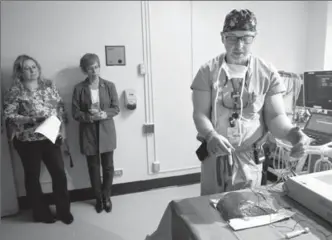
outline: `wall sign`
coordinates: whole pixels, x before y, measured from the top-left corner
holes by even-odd
[[[105,46],[106,62],[106,66],[124,66],[126,65],[125,50],[125,46]]]

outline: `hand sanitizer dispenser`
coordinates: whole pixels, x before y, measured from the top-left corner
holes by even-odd
[[[130,110],[132,110],[136,109],[137,103],[137,99],[135,91],[132,89],[128,89],[124,91],[125,103],[125,107]]]

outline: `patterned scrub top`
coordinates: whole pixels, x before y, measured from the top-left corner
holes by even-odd
[[[29,123],[21,124],[16,121],[19,119],[28,116],[30,117],[41,116],[49,117],[53,115],[57,116],[61,122],[65,121],[67,119],[63,101],[56,87],[52,81],[44,79],[45,80],[38,80],[38,88],[32,91],[27,88],[17,79],[6,94],[4,102],[4,115],[6,120],[10,138],[11,141],[15,135],[17,139],[23,141],[35,141],[48,139],[46,137],[38,133],[34,133],[39,124],[37,123]]]

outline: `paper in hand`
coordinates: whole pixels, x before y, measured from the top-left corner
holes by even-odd
[[[43,135],[47,138],[53,143],[55,143],[58,136],[61,124],[61,122],[57,117],[53,115],[45,120],[44,122],[39,125],[35,131],[37,133],[39,133]]]

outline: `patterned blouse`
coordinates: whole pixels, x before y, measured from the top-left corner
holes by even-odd
[[[38,80],[38,88],[32,91],[28,89],[22,84],[20,80],[16,80],[13,85],[6,94],[4,102],[4,114],[9,132],[14,131],[9,134],[11,139],[15,136],[18,140],[25,141],[35,141],[48,139],[44,136],[34,132],[40,123],[29,123],[21,124],[16,121],[19,119],[28,116],[28,117],[43,116],[49,117],[53,115],[57,116],[61,122],[66,121],[67,117],[65,112],[63,100],[60,96],[58,91],[54,84],[49,80]]]

